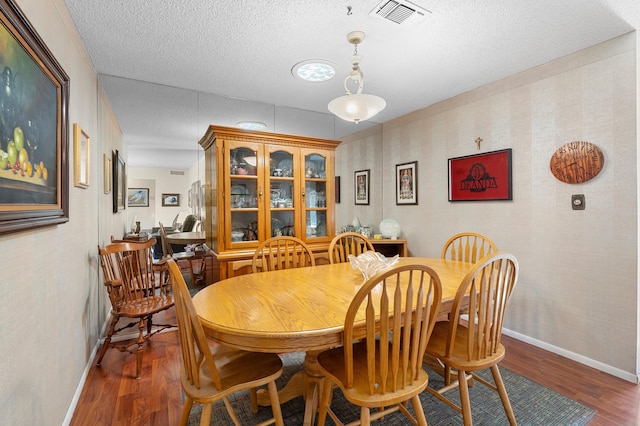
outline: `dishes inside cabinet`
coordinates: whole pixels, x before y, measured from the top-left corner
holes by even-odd
[[[288,158],[282,160],[278,162],[277,169],[278,169],[282,171],[282,176],[287,177],[293,176],[292,175],[292,171],[293,169],[292,164],[292,160]]]
[[[271,236],[274,237],[280,235],[281,235],[282,222],[277,218],[273,217],[275,218],[271,218]]]
[[[247,195],[249,194],[249,190],[247,189],[245,185],[235,185],[231,187],[231,195]]]

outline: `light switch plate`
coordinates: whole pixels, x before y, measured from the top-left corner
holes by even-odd
[[[585,208],[585,198],[584,194],[573,194],[571,200],[572,209],[575,210],[584,210]]]

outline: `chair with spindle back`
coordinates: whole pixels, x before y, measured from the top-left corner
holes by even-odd
[[[152,319],[153,315],[170,308],[174,305],[173,296],[167,292],[160,279],[156,278],[156,270],[153,266],[152,248],[155,243],[155,239],[151,239],[145,242],[117,242],[98,248],[104,279],[111,305],[111,319],[105,340],[100,350],[96,364],[100,365],[106,351],[110,346],[136,355],[136,378],[140,378],[144,342],[154,334],[168,327],[174,327],[174,324],[157,324],[154,331]],[[121,345],[112,342],[113,335],[136,325],[138,326],[138,339],[132,343],[125,343]],[[120,318],[128,318],[134,320],[116,330],[116,326]],[[137,348],[134,350],[129,348],[137,343]]]
[[[399,411],[409,418],[413,424],[427,425],[419,395],[428,387],[428,374],[422,365],[423,355],[433,329],[441,301],[441,282],[436,272],[428,266],[411,264],[393,267],[368,279],[354,297],[347,311],[344,324],[343,345],[320,353],[317,358],[321,372],[324,376],[317,424],[324,425],[327,413],[336,424],[342,424],[337,415],[331,410],[332,389],[335,384],[349,402],[360,407],[360,421],[352,423],[365,425],[390,413]],[[407,405],[408,400],[412,404],[415,417],[409,412]],[[379,408],[373,414],[370,408]]]
[[[309,266],[315,266],[315,260],[312,252],[308,245],[296,237],[284,236],[270,238],[264,241],[259,245],[254,254],[252,260],[252,270],[254,273],[262,271],[266,271],[295,268]]]
[[[465,232],[454,235],[444,244],[441,255],[441,259],[448,259],[474,263],[485,256],[498,251],[496,245],[487,237],[478,233]]]
[[[371,242],[362,234],[354,232],[345,232],[335,236],[331,242],[328,251],[330,264],[341,263],[349,261],[348,256],[350,255],[357,256],[367,251],[374,251],[374,248]]]
[[[180,424],[186,426],[193,403],[203,404],[200,424],[209,425],[212,412],[212,403],[222,400],[234,423],[240,425],[239,420],[228,397],[238,391],[249,390],[253,413],[258,412],[256,387],[267,384],[273,417],[260,425],[275,424],[279,426],[284,425],[275,380],[283,373],[283,363],[277,354],[242,351],[225,345],[217,345],[211,349],[209,345],[181,271],[173,259],[167,261],[174,295],[182,359],[180,369],[181,383],[185,398]]]
[[[509,300],[518,279],[519,267],[514,255],[498,252],[479,259],[463,280],[454,299],[449,320],[437,322],[426,350],[427,355],[434,357],[445,366],[445,385],[439,389],[428,388],[429,392],[463,414],[464,426],[473,424],[468,387],[468,381],[473,379],[498,392],[510,425],[516,425],[516,420],[503,382],[497,365],[505,357],[505,347],[500,343],[505,311]],[[459,387],[460,406],[444,396],[445,392]],[[475,373],[488,367],[491,371],[495,384],[489,382]],[[451,382],[451,370],[457,370],[457,380]]]

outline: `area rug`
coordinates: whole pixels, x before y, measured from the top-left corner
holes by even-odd
[[[504,368],[500,368],[501,374],[511,402],[517,422],[521,426],[579,426],[586,425],[594,415],[596,411],[527,379]],[[477,382],[470,390],[473,421],[475,426],[498,426],[509,425],[498,393]],[[463,425],[462,416],[457,412],[425,391],[421,395],[421,400],[427,421],[431,426],[452,426]],[[271,409],[267,407],[260,407],[257,414],[252,414],[248,392],[242,392],[229,398],[243,425],[254,425],[272,416]],[[282,404],[282,409],[285,425],[297,426],[302,424],[304,413],[304,400],[299,397]],[[359,417],[359,408],[352,405],[343,398],[340,390],[335,390],[332,407],[336,413],[346,423]],[[295,353],[282,356],[285,367],[283,375],[277,381],[278,389],[282,388],[292,375],[303,368],[304,353]],[[225,426],[233,424],[222,402],[214,404],[211,424]],[[400,413],[394,413],[373,424],[385,425],[405,425],[412,424]],[[188,424],[194,426],[199,424],[202,405],[195,405],[192,409]],[[442,377],[432,372],[430,376],[430,386],[437,388],[442,386]],[[459,403],[458,389],[453,389],[445,396]],[[482,377],[491,378],[490,371],[485,371]],[[335,424],[328,417],[326,425]]]

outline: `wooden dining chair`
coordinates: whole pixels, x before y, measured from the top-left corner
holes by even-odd
[[[161,238],[164,258],[170,258],[176,261],[182,271],[190,273],[191,285],[196,286],[205,280],[205,269],[206,263],[203,250],[199,250],[178,252],[174,252],[171,244],[167,240],[167,234],[162,222],[159,222],[159,231]]]
[[[445,385],[439,389],[428,388],[429,392],[458,411],[462,413],[465,426],[472,425],[472,418],[468,386],[468,381],[472,378],[498,392],[510,424],[516,426],[516,420],[503,382],[497,365],[505,357],[505,347],[500,343],[505,310],[518,278],[519,268],[516,258],[510,254],[498,252],[486,256],[478,261],[464,278],[456,294],[448,321],[437,322],[426,350],[427,354],[434,357],[448,368],[445,371]],[[455,387],[459,388],[461,407],[443,395]],[[495,385],[489,382],[475,373],[488,367],[491,371]],[[457,380],[451,381],[451,369],[457,371]],[[462,307],[466,307],[463,314]]]
[[[200,425],[209,425],[212,412],[212,403],[222,400],[229,414],[236,425],[240,424],[238,417],[228,397],[239,391],[249,390],[252,403],[252,410],[255,414],[258,408],[256,388],[267,384],[273,417],[259,425],[283,425],[283,419],[275,380],[280,377],[283,371],[282,361],[277,354],[244,351],[221,345],[210,348],[181,271],[173,259],[167,260],[174,295],[182,359],[180,369],[181,383],[185,397],[185,401],[179,425],[186,425],[194,402],[203,404]]]
[[[165,261],[161,258],[157,258],[155,254],[155,248],[158,242],[154,237],[154,244],[151,249],[152,251],[152,270],[158,274],[160,283],[167,283],[168,275],[168,268]],[[122,242],[136,243],[141,244],[145,244],[145,241],[126,240],[122,239],[116,239],[112,234],[110,238],[111,243]]]
[[[486,236],[476,233],[467,232],[454,235],[444,244],[441,254],[441,258],[446,259],[475,263],[480,259],[487,255],[498,251],[496,245]]]
[[[254,254],[252,260],[252,271],[255,272],[295,268],[307,266],[315,266],[315,260],[312,252],[308,245],[301,240],[295,237],[285,236],[279,236],[270,238],[264,241],[259,245]]]
[[[357,256],[367,251],[374,251],[374,247],[368,238],[359,233],[353,232],[345,232],[335,236],[330,243],[328,252],[329,254],[329,260],[331,264],[336,263],[343,263],[349,261],[348,256],[351,255]]]
[[[140,378],[143,352],[143,345],[151,336],[168,327],[174,327],[174,324],[157,324],[154,330],[152,319],[153,315],[164,310],[171,308],[174,304],[172,295],[167,292],[160,279],[156,278],[156,271],[153,266],[152,249],[156,239],[151,239],[145,242],[120,242],[109,244],[102,248],[98,247],[100,262],[104,277],[104,282],[111,304],[111,320],[107,330],[106,338],[100,350],[96,364],[100,365],[107,349],[111,347],[116,347],[122,352],[136,353],[136,378]],[[129,341],[121,344],[112,343],[113,336],[121,331],[138,325],[138,338],[133,342]],[[121,318],[128,318],[132,321],[116,330],[116,326]],[[135,349],[130,348],[137,345]]]
[[[371,420],[375,420],[399,410],[408,417],[413,424],[427,425],[425,415],[418,395],[428,386],[428,374],[421,364],[426,346],[432,332],[441,301],[441,282],[436,272],[426,265],[400,265],[378,274],[366,281],[355,296],[347,311],[344,324],[343,345],[320,353],[317,358],[321,372],[325,376],[322,386],[322,394],[318,414],[318,425],[324,425],[327,414],[338,424],[343,424],[331,408],[331,402],[334,384],[338,387],[349,402],[360,407],[360,420],[351,424],[369,425]],[[407,410],[408,400],[412,404],[415,417]],[[374,413],[371,408],[379,408]]]

